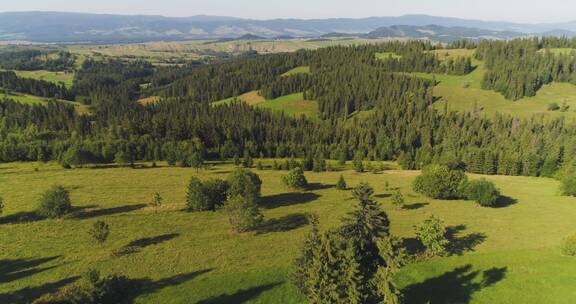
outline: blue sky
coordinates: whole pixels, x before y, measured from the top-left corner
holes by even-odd
[[[428,14],[440,16],[449,16],[487,20],[497,20],[527,22],[555,22],[576,20],[576,2],[569,0],[549,0],[545,1],[521,0],[484,0],[480,1],[470,0],[3,0],[0,6],[0,11],[27,11],[32,10],[132,14],[150,14],[172,16],[188,16],[201,14],[240,17],[260,19],[283,18],[307,18],[390,16],[396,16],[406,14]]]

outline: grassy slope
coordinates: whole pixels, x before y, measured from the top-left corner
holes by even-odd
[[[509,101],[497,92],[480,89],[485,70],[482,62],[474,60],[473,64],[477,67],[472,73],[462,76],[420,73],[409,73],[412,75],[429,79],[435,78],[440,83],[435,87],[434,95],[440,98],[434,105],[436,109],[442,110],[447,102],[449,110],[464,112],[472,111],[476,108],[480,110],[487,116],[492,116],[496,113],[508,114],[523,118],[528,118],[536,115],[540,115],[547,119],[565,117],[571,120],[576,119],[576,86],[565,83],[553,83],[545,86],[533,97],[527,97],[517,101]],[[552,112],[547,110],[549,104],[554,102],[560,105],[564,103],[570,106],[569,112]],[[455,57],[473,54],[468,50],[453,50],[447,54]],[[446,50],[437,51],[441,57],[445,55]]]
[[[402,57],[402,56],[392,52],[381,52],[375,54],[376,58],[380,60],[386,60],[391,58],[394,59],[401,59]]]
[[[318,103],[315,101],[304,100],[303,93],[297,93],[289,95],[284,96],[271,100],[267,100],[266,102],[256,105],[261,108],[265,108],[274,110],[281,111],[289,115],[305,115],[311,117],[317,117],[318,109]]]
[[[48,71],[42,70],[37,71],[14,71],[18,76],[24,78],[30,78],[35,79],[42,80],[58,84],[64,83],[67,88],[71,88],[73,84],[74,75],[73,73],[55,72]]]
[[[283,74],[282,76],[289,76],[299,74],[310,74],[310,67],[308,66],[301,66],[292,69]]]
[[[1,267],[4,284],[0,284],[0,300],[28,299],[34,296],[36,290],[23,288],[36,287],[41,291],[52,291],[50,283],[75,276],[93,267],[109,272],[120,272],[135,278],[150,278],[158,288],[138,298],[137,303],[192,303],[210,298],[216,303],[242,302],[259,303],[301,303],[293,287],[288,283],[291,264],[308,228],[298,225],[301,213],[312,212],[319,214],[323,230],[335,227],[354,204],[349,193],[335,190],[332,185],[342,173],[350,186],[365,180],[373,185],[391,219],[393,233],[408,238],[413,237],[413,226],[434,213],[450,226],[466,226],[457,236],[462,245],[474,239],[474,233],[485,236],[485,241],[462,255],[436,259],[407,266],[396,278],[411,303],[424,303],[424,297],[429,296],[433,303],[460,302],[485,303],[570,303],[576,294],[574,289],[576,268],[573,258],[562,257],[557,246],[563,237],[576,231],[576,199],[557,196],[558,183],[552,179],[520,177],[487,177],[500,187],[503,193],[518,202],[507,207],[495,209],[481,208],[470,202],[429,200],[410,192],[410,183],[418,172],[390,171],[380,174],[345,172],[307,173],[310,182],[330,186],[299,194],[292,194],[281,185],[280,178],[284,172],[257,171],[263,180],[264,212],[266,219],[276,219],[284,225],[275,225],[277,231],[259,234],[236,235],[230,232],[225,215],[219,212],[193,214],[182,212],[186,183],[196,170],[179,168],[133,169],[124,168],[64,170],[53,164],[0,164],[0,190],[6,201],[6,210],[0,221]],[[41,192],[55,183],[62,184],[70,189],[75,206],[88,208],[81,219],[49,220],[26,223],[7,223],[14,213],[32,211]],[[95,220],[104,220],[110,224],[112,233],[109,241],[101,247],[91,244],[86,232]],[[110,256],[110,252],[135,240],[159,236],[167,236],[129,256],[115,258]],[[402,189],[413,210],[397,210],[390,206],[384,187],[385,181]],[[158,214],[141,204],[148,202],[156,190],[164,197],[164,207]],[[227,165],[219,165],[211,170],[198,173],[203,177],[225,177],[233,168]],[[5,260],[50,258],[57,257],[49,261],[19,267]],[[484,279],[494,283],[489,287],[480,290],[474,285]],[[190,274],[181,280],[164,280],[180,274]],[[210,271],[196,276],[202,270]]]

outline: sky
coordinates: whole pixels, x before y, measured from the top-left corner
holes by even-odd
[[[0,0],[0,11],[56,11],[125,14],[139,14],[173,16],[179,17],[197,15],[231,16],[258,19],[291,18],[311,19],[316,18],[346,17],[355,18],[374,16],[397,16],[407,14],[423,14],[495,21],[507,21],[532,23],[569,21],[576,20],[576,2],[572,0],[484,0],[480,1],[470,0]]]

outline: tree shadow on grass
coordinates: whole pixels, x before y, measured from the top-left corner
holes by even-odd
[[[150,246],[159,244],[163,242],[171,240],[179,236],[181,234],[175,233],[171,233],[173,234],[167,234],[161,235],[154,237],[150,237],[139,239],[131,242],[126,246],[144,248]]]
[[[392,194],[386,193],[382,194],[375,195],[376,198],[380,198],[383,199],[388,198],[392,196]]]
[[[335,187],[335,185],[326,184],[318,183],[310,183],[306,186],[306,190],[311,191],[323,190],[328,189]]]
[[[10,293],[4,294],[0,294],[0,303],[29,303],[35,300],[41,296],[48,293],[53,293],[57,291],[61,288],[74,282],[80,278],[77,276],[64,279],[54,282],[50,283],[46,283],[42,285],[34,287],[27,287],[17,291]]]
[[[309,224],[308,216],[306,214],[298,213],[296,214],[292,214],[275,219],[271,219],[267,221],[263,224],[257,229],[257,233],[262,234],[267,233],[280,232],[284,232],[293,230],[305,226]]]
[[[472,233],[462,236],[457,236],[461,233],[466,229],[466,225],[459,225],[447,227],[446,232],[446,236],[449,241],[447,248],[448,253],[452,255],[462,255],[467,252],[475,250],[473,249],[482,243],[486,240],[486,235],[483,233]]]
[[[131,204],[133,205],[128,205],[116,207],[100,209],[93,210],[87,211],[76,211],[72,216],[72,218],[83,220],[81,219],[87,219],[104,216],[108,216],[118,214],[132,212],[146,207],[146,204]]]
[[[414,204],[404,205],[403,209],[408,210],[416,210],[422,208],[423,208],[429,205],[429,203],[412,203]]]
[[[406,303],[416,304],[433,303],[469,303],[473,294],[487,287],[489,287],[504,279],[507,271],[507,267],[499,268],[493,268],[483,271],[473,271],[471,265],[465,265],[436,277],[406,287],[402,291]]]
[[[52,257],[33,259],[0,260],[0,283],[6,283],[24,278],[47,270],[58,267],[57,266],[53,266],[38,268],[37,267],[43,264],[50,262],[59,258],[61,256],[54,256]]]
[[[137,279],[131,280],[130,285],[134,286],[133,292],[129,293],[129,295],[127,303],[133,303],[135,299],[141,296],[154,293],[165,288],[182,284],[196,277],[209,272],[214,269],[205,269],[203,270],[182,274],[181,274],[166,278],[155,281],[153,281],[147,278],[143,279]]]
[[[504,195],[501,195],[497,200],[495,206],[494,204],[494,208],[503,208],[508,207],[512,205],[516,204],[519,202],[515,199]]]
[[[316,200],[321,196],[317,194],[305,192],[306,193],[287,193],[275,195],[267,196],[262,199],[261,207],[268,209],[278,208],[281,207],[294,205],[303,204]]]
[[[284,283],[282,282],[277,282],[247,289],[240,290],[230,295],[226,294],[209,298],[198,302],[198,304],[229,304],[233,303],[237,304],[244,303],[250,300],[254,299],[264,292],[272,289]]]
[[[142,249],[146,247],[156,245],[173,239],[179,236],[181,234],[176,233],[161,235],[153,237],[149,237],[135,240],[124,246],[120,248],[113,251],[112,255],[116,257],[127,256],[125,255],[133,254],[138,252]]]
[[[43,220],[46,218],[39,215],[34,211],[30,211],[32,212],[20,212],[1,217],[0,218],[0,225],[8,224],[12,224],[27,223]]]

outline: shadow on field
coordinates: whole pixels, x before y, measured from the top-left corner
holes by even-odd
[[[467,229],[465,225],[459,225],[455,226],[451,226],[446,228],[446,236],[449,241],[447,248],[448,253],[452,255],[461,255],[469,251],[473,251],[475,247],[483,243],[486,239],[486,235],[483,233],[472,233],[462,236],[457,236],[462,232]]]
[[[163,242],[171,240],[179,236],[181,234],[175,233],[171,233],[173,234],[158,235],[160,236],[144,238],[137,240],[133,241],[126,246],[132,247],[136,247],[143,248],[150,246],[159,244]]]
[[[131,204],[133,205],[128,205],[116,207],[86,211],[81,210],[77,212],[71,217],[77,219],[88,219],[96,217],[107,216],[135,211],[146,207],[146,204]]]
[[[501,195],[497,200],[495,205],[494,208],[503,208],[516,204],[518,201],[516,199],[503,195]]]
[[[272,289],[284,283],[282,282],[278,282],[276,283],[268,284],[260,286],[247,289],[240,290],[230,295],[226,294],[209,298],[201,301],[197,304],[223,304],[238,303],[238,304],[246,302],[255,298],[264,292]]]
[[[293,230],[305,226],[309,224],[308,216],[306,214],[298,213],[289,215],[279,218],[266,221],[257,231],[260,234],[278,232],[284,232]]]
[[[429,205],[429,203],[412,203],[414,204],[404,205],[403,209],[408,210],[415,210],[423,208]]]
[[[267,196],[262,199],[261,207],[268,209],[270,209],[287,206],[302,204],[308,203],[318,199],[320,195],[313,193],[303,192],[305,193],[287,193],[275,195]]]
[[[153,237],[149,237],[135,240],[124,246],[120,248],[113,251],[113,256],[118,257],[136,253],[140,251],[141,249],[168,241],[181,235],[177,233],[172,233],[174,234],[169,234],[161,235]]]
[[[483,271],[472,271],[472,265],[465,265],[436,277],[428,279],[423,282],[414,284],[406,287],[402,291],[406,303],[416,304],[433,303],[469,303],[474,293],[491,286],[505,278],[507,268],[493,268]]]
[[[0,260],[0,283],[6,283],[18,280],[56,267],[58,266],[53,266],[38,268],[37,267],[43,264],[50,262],[59,258],[61,256],[54,256],[52,257],[33,259]]]
[[[129,293],[129,297],[126,303],[133,303],[136,298],[143,295],[152,294],[156,292],[165,288],[179,285],[193,279],[198,276],[209,272],[214,269],[205,269],[203,270],[197,271],[184,274],[181,274],[166,278],[154,281],[148,278],[142,279],[135,279],[131,280],[130,285],[135,286],[134,292]]]
[[[34,287],[27,287],[12,293],[0,294],[0,303],[30,303],[45,294],[57,292],[61,288],[74,282],[80,278],[77,276],[64,279],[54,282],[50,283],[46,283],[42,285]]]
[[[1,217],[0,218],[0,225],[6,224],[10,224],[25,223],[39,221],[45,219],[44,217],[40,216],[33,211],[31,212],[21,212]]]
[[[386,194],[381,194],[375,195],[376,198],[380,198],[383,199],[388,198],[392,196],[392,194],[384,193]]]
[[[322,190],[329,189],[335,187],[335,185],[326,184],[318,183],[309,183],[306,188],[306,190],[311,191]]]

